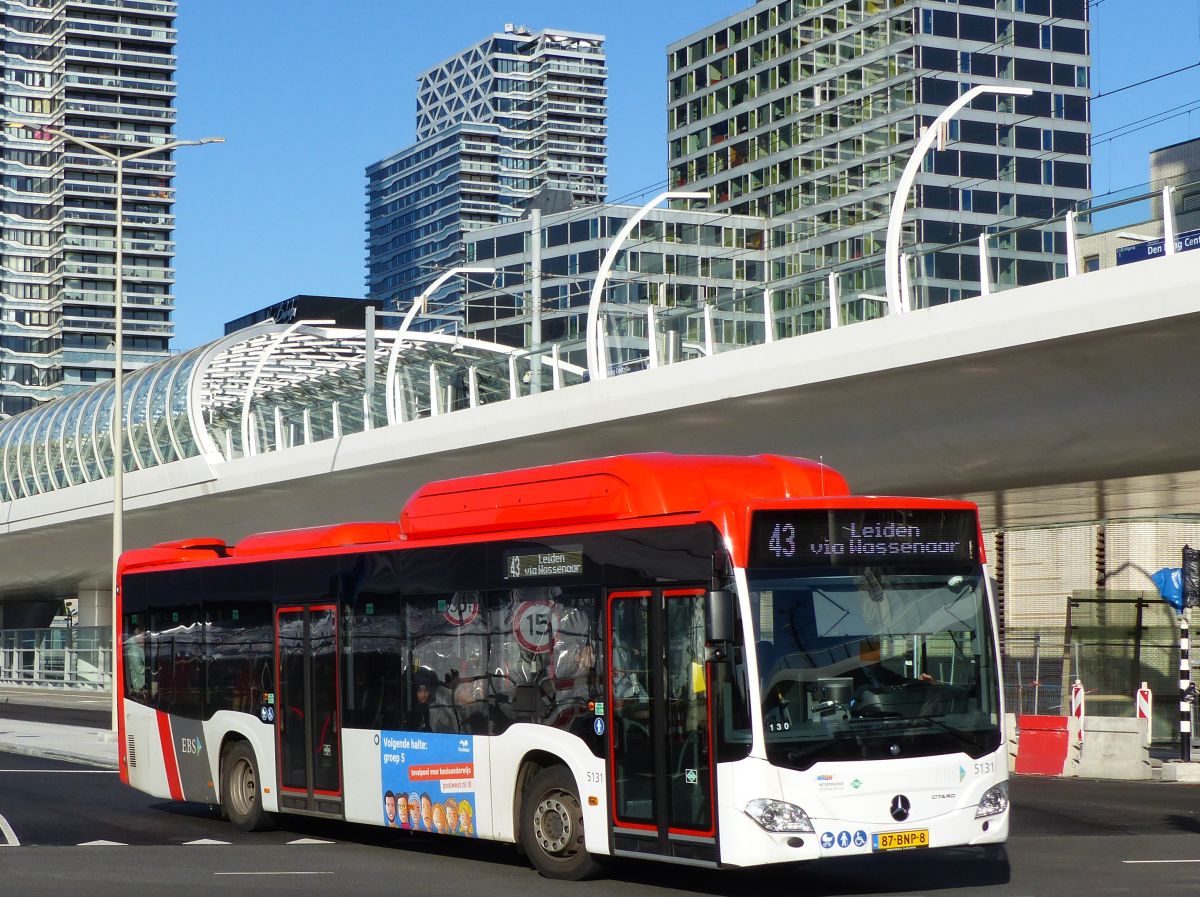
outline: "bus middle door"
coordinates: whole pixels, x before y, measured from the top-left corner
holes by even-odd
[[[280,807],[285,810],[343,816],[340,752],[340,689],[338,663],[338,620],[336,604],[316,605],[281,607],[276,610],[277,678],[278,697],[276,717]]]
[[[704,589],[617,591],[609,594],[608,699],[610,706],[609,771],[613,849],[618,855],[655,855],[708,865],[718,862],[715,817],[715,785],[708,673],[705,662]]]

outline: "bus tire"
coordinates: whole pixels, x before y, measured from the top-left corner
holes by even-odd
[[[257,761],[252,747],[245,741],[237,741],[227,750],[222,763],[221,807],[229,821],[244,831],[258,831],[271,827],[275,815],[263,810],[261,783]]]
[[[582,880],[597,875],[601,870],[599,863],[586,851],[582,810],[573,776],[565,766],[555,765],[539,771],[528,784],[523,795],[520,822],[520,845],[539,873],[547,878],[563,880]]]

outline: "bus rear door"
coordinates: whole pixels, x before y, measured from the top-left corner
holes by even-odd
[[[343,815],[340,752],[340,695],[337,646],[338,617],[335,604],[279,607],[276,612],[277,674],[278,696],[276,716],[280,809],[339,816]]]
[[[609,772],[613,850],[621,855],[652,855],[705,864],[718,862],[715,819],[715,793],[708,676],[705,660],[704,589],[616,591],[608,594],[609,624]]]

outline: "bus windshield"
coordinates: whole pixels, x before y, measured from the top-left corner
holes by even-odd
[[[951,573],[864,567],[813,571],[769,569],[748,571],[768,759],[777,765],[804,770],[821,761],[907,757],[962,752],[977,758],[999,747],[999,702],[995,661],[981,567],[967,567]]]

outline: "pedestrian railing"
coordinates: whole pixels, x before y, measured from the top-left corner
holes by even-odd
[[[48,628],[0,630],[0,685],[50,686],[110,690],[112,681],[112,637],[109,627],[52,627]]]

